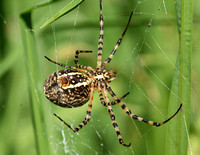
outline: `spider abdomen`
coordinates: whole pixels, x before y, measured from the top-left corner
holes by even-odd
[[[47,98],[52,102],[62,107],[66,107],[70,108],[82,106],[84,104],[88,101],[90,96],[89,81],[90,81],[88,76],[82,73],[75,70],[69,69],[64,69],[66,70],[61,70],[53,73],[47,78],[44,84],[44,93]]]

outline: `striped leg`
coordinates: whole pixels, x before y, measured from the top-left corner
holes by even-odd
[[[75,58],[74,61],[76,65],[76,67],[82,69],[89,70],[94,72],[94,69],[93,68],[89,66],[85,66],[78,63],[78,57],[80,53],[92,53],[92,51],[89,51],[77,50],[75,54]]]
[[[100,85],[98,85],[98,90],[97,88],[99,96],[101,104],[104,106],[107,106],[106,102],[104,101],[104,97],[102,91],[100,87]]]
[[[76,69],[76,67],[71,66],[63,64],[57,62],[52,60],[46,56],[44,56],[46,59],[52,63],[57,64],[55,65],[59,65],[66,68]]]
[[[82,123],[75,128],[73,128],[67,123],[63,120],[57,115],[54,113],[55,116],[66,125],[72,130],[75,132],[77,132],[89,122],[91,116],[92,106],[94,94],[94,89],[93,84],[91,87],[90,98],[87,111],[85,118],[85,120],[81,122]]]
[[[98,43],[98,49],[97,64],[97,70],[100,70],[101,69],[102,57],[103,42],[103,32],[104,34],[103,27],[103,19],[102,4],[102,0],[100,0],[100,20],[99,18],[100,22],[100,35]]]
[[[46,56],[44,56],[49,62],[50,60],[50,62],[63,67],[73,69],[79,71],[84,72],[89,75],[91,76],[90,72],[89,72],[86,70],[78,68],[71,66],[63,64],[57,62],[52,60]]]
[[[120,38],[117,42],[113,50],[109,56],[108,59],[103,62],[103,67],[105,67],[112,59],[115,53],[120,45],[125,34],[129,26],[133,13],[132,11],[131,14],[129,18],[128,22],[125,29]]]
[[[107,79],[108,84],[109,83],[113,80],[117,78],[116,72],[113,70],[109,70],[107,71],[106,71],[110,77],[111,78]],[[104,71],[104,70],[103,69],[103,71]]]
[[[106,89],[104,87],[103,92],[105,99],[105,101],[107,105],[107,109],[109,113],[112,123],[113,126],[117,135],[119,142],[121,145],[128,147],[132,144],[130,142],[128,145],[124,143],[121,135],[117,124],[115,120],[115,115],[114,114],[111,106],[110,103]]]
[[[98,90],[100,101],[103,106],[107,106],[106,101],[105,103],[104,99],[102,92],[103,91],[99,88],[101,87],[98,87]],[[114,105],[118,103],[129,94],[129,92],[124,95],[118,100],[113,101],[112,100],[111,105]]]
[[[112,102],[111,101],[111,105],[114,105],[120,103],[122,99],[126,97],[128,94],[129,96],[129,92],[127,93],[117,100],[116,100]]]
[[[121,101],[112,90],[110,86],[108,85],[107,84],[107,89],[108,91],[111,95],[116,101],[119,101],[119,104],[122,109],[132,118],[139,121],[147,123],[154,126],[158,127],[166,123],[172,119],[180,110],[182,106],[182,103],[178,109],[171,117],[164,121],[160,123],[159,123],[145,119],[134,114],[130,111],[126,105],[122,102]]]

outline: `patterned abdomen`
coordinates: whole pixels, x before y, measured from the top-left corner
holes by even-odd
[[[89,82],[89,78],[88,76],[84,74],[71,69],[64,69],[66,70],[61,70],[53,73],[47,78],[44,84],[44,93],[47,98],[52,102],[62,107],[66,107],[70,108],[82,106],[84,104],[89,100],[90,95]]]

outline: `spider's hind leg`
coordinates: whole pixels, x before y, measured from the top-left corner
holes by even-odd
[[[94,88],[92,84],[90,97],[90,98],[87,111],[86,113],[85,120],[80,123],[80,125],[79,125],[75,128],[72,127],[57,115],[54,113],[55,116],[66,125],[72,130],[75,132],[77,132],[89,122],[91,116],[92,106],[94,94]]]
[[[50,62],[63,67],[67,68],[76,69],[75,67],[63,64],[60,63],[52,60],[46,56],[44,56],[49,62],[50,60]]]
[[[77,50],[75,54],[75,57],[74,61],[76,65],[76,67],[82,69],[89,70],[94,72],[94,69],[93,68],[89,66],[85,66],[78,63],[78,58],[80,53],[92,53],[92,51],[82,50]]]
[[[52,60],[46,56],[44,56],[49,62],[50,60],[50,62],[63,67],[72,69],[83,72],[89,75],[90,75],[90,72],[84,69],[78,68],[71,66],[63,64],[60,63]]]

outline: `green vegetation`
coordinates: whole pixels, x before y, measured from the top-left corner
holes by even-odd
[[[199,1],[184,0],[176,1],[175,6],[173,1],[134,1],[130,0],[124,1],[109,1],[103,0],[104,28],[104,40],[103,59],[107,58],[124,29],[130,14],[134,10],[132,21],[123,41],[107,69],[114,69],[119,77],[110,84],[119,98],[129,91],[131,93],[123,100],[133,113],[148,119],[161,122],[173,114],[182,102],[184,108],[173,120],[158,128],[133,120],[116,104],[113,108],[119,128],[125,143],[132,143],[130,149],[119,145],[116,134],[112,125],[106,108],[100,104],[97,92],[95,95],[91,121],[78,134],[74,133],[52,115],[57,114],[74,127],[80,123],[84,118],[88,104],[78,108],[70,109],[58,107],[46,99],[43,93],[43,84],[47,76],[53,72],[62,68],[47,61],[44,57],[45,55],[52,59],[62,63],[73,65],[75,50],[93,50],[92,54],[80,54],[80,63],[94,67],[96,64],[97,48],[99,33],[99,2],[91,0],[59,0],[43,1],[1,0],[0,5],[0,112],[0,154],[42,154],[95,154],[155,154],[176,154],[183,155],[200,153],[199,145],[200,127],[199,123],[200,115],[198,106],[200,85],[197,83],[200,79],[199,48],[199,17],[198,13]]]

